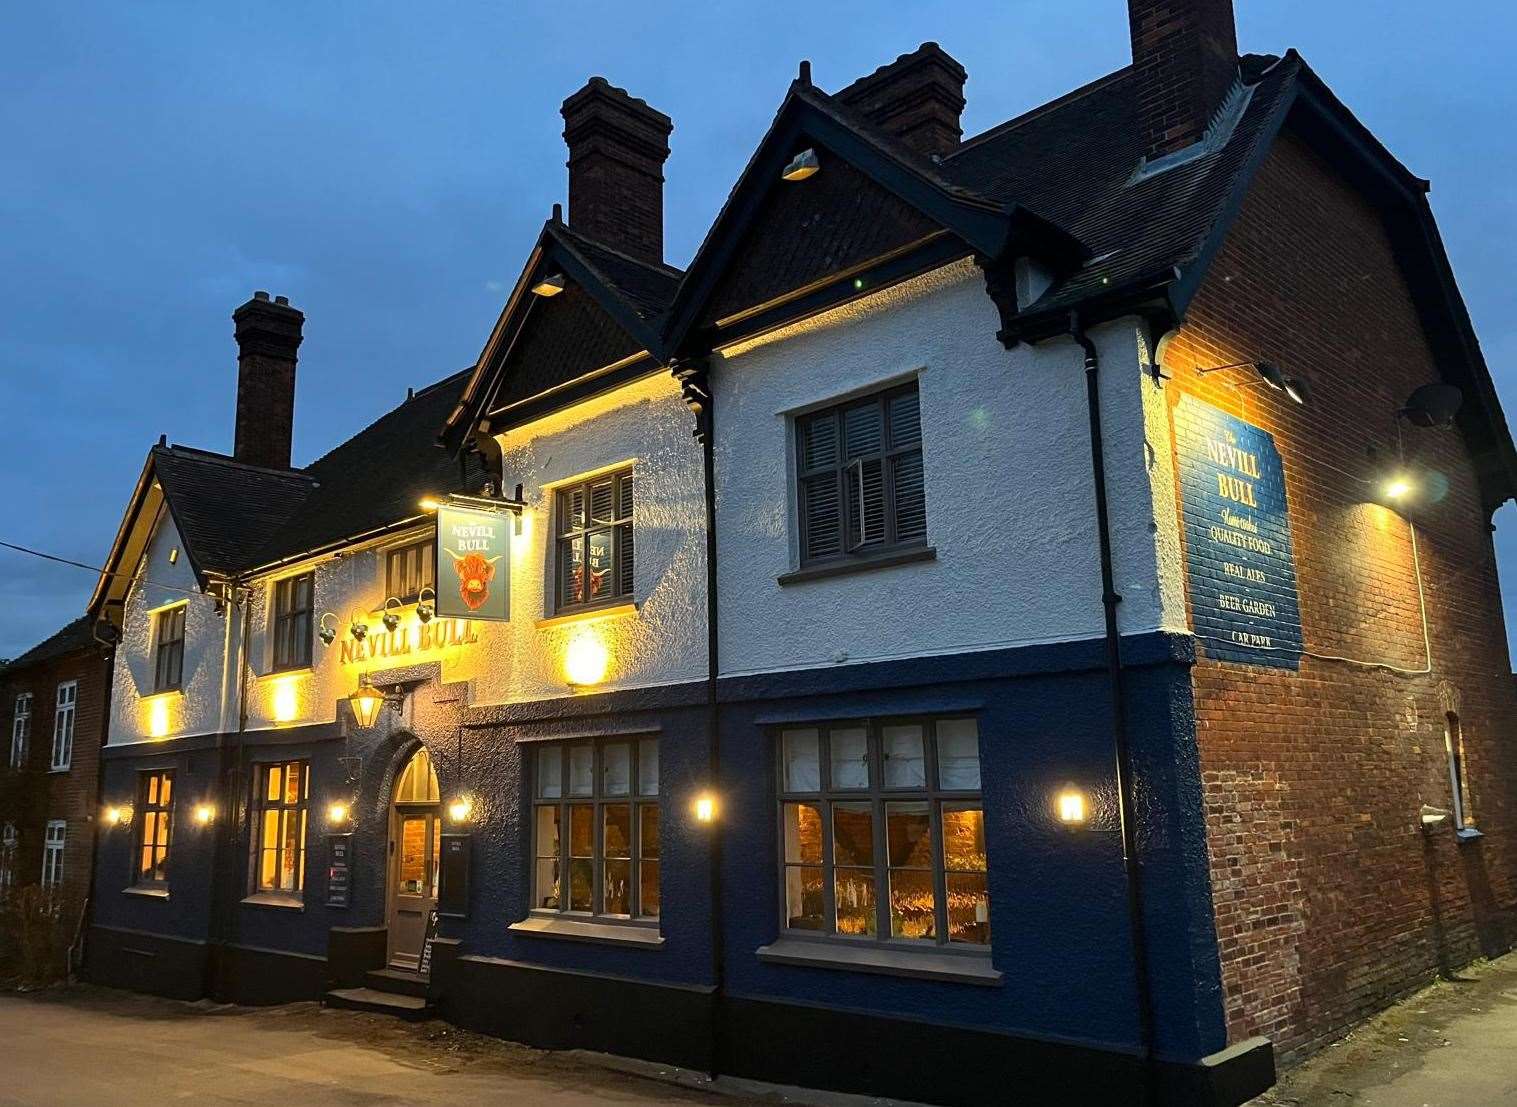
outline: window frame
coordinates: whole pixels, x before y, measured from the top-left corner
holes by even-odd
[[[568,919],[658,931],[663,913],[663,850],[662,760],[657,735],[620,735],[608,737],[537,741],[529,744],[531,763],[529,776],[530,835],[529,916],[552,919]],[[605,855],[605,807],[628,805],[631,835],[626,859],[629,864],[629,914],[613,914],[604,912]],[[592,807],[591,909],[570,908],[572,833],[570,807]],[[543,859],[538,811],[551,808],[557,809],[557,839],[558,907],[540,906],[538,867]],[[628,791],[622,795],[603,793],[604,750],[613,745],[629,746]],[[587,795],[570,794],[571,749],[592,747],[592,791]],[[559,797],[541,797],[541,753],[552,748],[559,752]],[[658,866],[659,908],[654,915],[643,913],[641,878],[643,866],[650,862]],[[652,744],[660,775],[652,795],[639,792],[644,743]],[[659,843],[657,856],[646,857],[642,809],[652,807],[657,813]]]
[[[9,764],[11,768],[19,770],[25,769],[29,752],[34,696],[31,691],[17,693],[13,702],[11,741],[9,756]]]
[[[310,772],[310,759],[292,758],[256,763],[253,778],[253,794],[251,806],[252,832],[249,836],[251,851],[249,881],[250,895],[284,897],[304,902],[305,872],[308,859]],[[283,873],[286,816],[299,818],[300,832],[294,848],[295,888],[283,888],[276,874]],[[293,803],[286,798],[288,773],[291,766],[298,766],[301,774],[300,796]],[[266,852],[274,852],[276,879],[272,885],[265,886],[262,879],[262,863]],[[267,814],[272,811],[280,812],[274,846],[266,845]],[[277,800],[268,799],[269,773],[276,769],[281,771],[280,794]]]
[[[63,819],[52,819],[46,823],[43,845],[43,857],[40,884],[44,891],[54,892],[63,884],[65,855],[67,843],[67,821]]]
[[[138,772],[137,805],[134,820],[133,886],[163,888],[168,886],[168,861],[173,843],[174,817],[178,791],[174,786],[176,773],[173,769],[153,769]],[[149,814],[157,816],[153,821],[162,843],[146,841]],[[144,874],[143,853],[150,848],[155,851],[155,864]],[[150,802],[150,797],[154,794],[149,785],[157,781],[157,801]]]
[[[79,683],[77,679],[58,683],[56,690],[52,753],[49,770],[57,772],[68,771],[71,767],[75,730],[78,689]]]
[[[948,875],[942,819],[944,808],[957,804],[978,807],[983,835],[986,827],[980,717],[975,711],[938,714],[908,714],[791,722],[771,728],[775,787],[776,888],[779,938],[927,953],[987,957],[992,949],[994,930],[988,942],[953,941],[949,935],[947,887]],[[889,859],[887,813],[889,803],[927,803],[933,860],[934,934],[931,939],[894,936],[890,928]],[[837,933],[834,805],[870,804],[875,895],[875,935]],[[976,760],[982,772],[979,789],[947,789],[940,785],[938,724],[970,720],[976,727]],[[919,787],[890,787],[885,784],[883,731],[891,726],[921,726],[925,783]],[[857,790],[833,786],[830,747],[832,731],[865,729],[869,774],[868,786]],[[788,867],[819,867],[823,874],[822,928],[791,927],[787,891]],[[787,862],[785,808],[791,804],[805,804],[818,808],[822,835],[821,861],[815,866]],[[819,790],[808,792],[786,790],[784,736],[786,732],[816,730]],[[987,840],[984,874],[987,930],[990,925],[989,845]]]
[[[794,413],[789,421],[793,443],[790,500],[796,519],[797,564],[801,569],[863,562],[928,546],[926,507],[925,440],[921,425],[921,392],[919,378],[912,377]],[[858,543],[853,545],[849,505],[848,476],[857,465],[862,479],[862,463],[878,460],[881,464],[883,535],[878,541],[865,541],[861,525]],[[839,507],[839,551],[816,555],[808,554],[810,533],[805,493],[808,483],[825,478],[828,473],[834,474]],[[922,468],[923,534],[904,539],[898,535],[896,465],[898,458],[917,454]],[[863,456],[847,459],[843,417],[849,410],[872,404],[880,410],[880,449]],[[837,422],[837,456],[832,466],[806,467],[806,425],[828,417]],[[918,403],[916,442],[902,446],[895,444],[890,433],[889,404],[895,397],[915,393]]]
[[[1444,726],[1445,749],[1452,800],[1454,825],[1456,831],[1474,830],[1476,826],[1472,811],[1472,800],[1461,720],[1457,712],[1449,711],[1445,713]]]
[[[154,614],[154,694],[177,691],[182,690],[186,619],[188,606],[187,602],[161,609]],[[172,669],[172,680],[166,673],[166,659],[170,659],[167,668]],[[165,630],[173,631],[175,637],[166,636]]]
[[[15,880],[15,868],[20,839],[19,831],[14,822],[7,822],[0,826],[0,900],[4,900],[13,888]]]
[[[315,569],[281,578],[270,583],[270,610],[271,672],[293,671],[309,668],[313,665],[314,651]],[[298,608],[294,606],[292,597],[297,585],[303,582],[307,583],[307,606]],[[304,634],[300,633],[301,619],[304,619]]]
[[[429,589],[436,593],[436,537],[433,533],[421,538],[416,538],[388,547],[384,551],[384,587],[386,599],[394,598],[404,605],[418,602],[422,591]],[[417,568],[418,582],[416,589],[399,589],[396,585],[394,568],[395,558],[408,557],[414,553],[418,554]]]
[[[635,463],[618,466],[554,486],[551,490],[553,498],[551,552],[553,615],[565,615],[635,602],[636,592],[635,536],[637,495]],[[564,594],[565,566],[563,552],[577,541],[588,543],[589,535],[605,531],[610,534],[612,543],[612,590],[601,597],[566,601]],[[612,487],[612,519],[596,523],[592,516],[591,487],[608,480]],[[577,491],[584,495],[584,515],[582,524],[577,528],[564,526],[569,519],[565,498]],[[623,515],[623,481],[631,482],[632,511]],[[624,559],[628,553],[632,553],[632,580],[623,589]],[[581,578],[581,591],[587,593],[587,579]],[[583,563],[588,570],[588,548]],[[633,539],[629,548],[625,540],[629,535]]]

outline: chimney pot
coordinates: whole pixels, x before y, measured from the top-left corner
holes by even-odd
[[[302,339],[304,316],[282,296],[271,302],[267,291],[258,291],[232,314],[239,351],[234,454],[238,461],[274,468],[290,468],[297,352]]]
[[[663,256],[663,166],[670,152],[668,140],[674,126],[670,118],[597,75],[564,101],[561,110],[565,123],[563,135],[568,148],[569,187],[569,226],[587,236],[640,259],[661,263]]]
[[[963,90],[968,74],[962,65],[936,43],[929,41],[835,93],[835,98],[867,117],[872,123],[924,156],[946,155],[957,149],[962,133],[960,119],[965,103]]]
[[[1133,63],[1138,77],[1138,114],[1146,160],[1152,160],[1183,149],[1203,139],[1214,114],[1221,107],[1239,72],[1233,0],[1128,0]]]

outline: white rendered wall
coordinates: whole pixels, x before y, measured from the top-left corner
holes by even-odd
[[[1006,350],[994,339],[999,321],[978,269],[967,260],[725,352],[712,364],[716,406],[718,559],[722,672],[734,674],[918,656],[1093,637],[1104,632],[1082,351],[1068,338]],[[782,585],[776,578],[798,567],[790,413],[910,377],[919,374],[929,541],[936,560]],[[1168,484],[1158,496],[1144,421],[1156,386],[1143,374],[1135,322],[1108,324],[1091,332],[1101,354],[1102,404],[1121,630],[1129,634],[1176,624],[1177,565],[1160,565],[1156,534],[1174,523],[1156,519],[1156,505],[1173,504]]]
[[[217,613],[212,598],[200,592],[182,541],[170,515],[165,513],[159,522],[124,603],[121,640],[115,652],[108,744],[201,734],[215,734],[221,731],[228,621]],[[154,694],[155,664],[154,614],[165,607],[181,603],[186,606],[182,691]],[[170,552],[178,549],[177,561],[170,563]]]

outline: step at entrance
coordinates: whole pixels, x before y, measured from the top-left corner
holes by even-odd
[[[375,990],[394,994],[426,998],[428,994],[428,978],[414,972],[396,968],[386,968],[368,971],[365,975],[365,983],[367,987]]]
[[[326,993],[324,1001],[327,1006],[392,1015],[410,1021],[419,1021],[429,1018],[432,1013],[432,1006],[426,998],[377,990],[373,988],[334,989]]]

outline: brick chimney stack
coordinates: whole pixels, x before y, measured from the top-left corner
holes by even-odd
[[[1128,0],[1133,62],[1139,77],[1139,115],[1147,159],[1152,160],[1184,148],[1202,139],[1215,112],[1222,104],[1237,75],[1238,65],[1235,19],[1232,0]]]
[[[670,152],[668,140],[673,128],[672,119],[597,76],[563,102],[561,113],[565,121],[563,136],[568,147],[569,189],[568,193],[569,225],[583,234],[634,257],[653,262],[663,261],[663,166]]]
[[[957,148],[962,134],[960,119],[965,103],[963,89],[968,77],[965,68],[935,42],[927,42],[837,92],[834,97],[865,116],[870,121],[911,148],[927,156],[949,154]]]
[[[297,350],[302,340],[303,313],[291,306],[284,295],[271,299],[266,291],[256,291],[250,300],[236,309],[232,315],[239,352],[234,455],[237,460],[271,468],[290,468]]]

